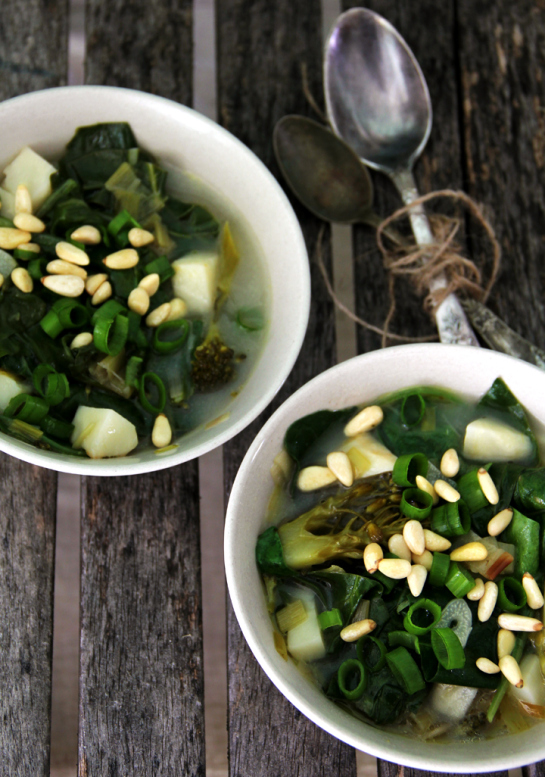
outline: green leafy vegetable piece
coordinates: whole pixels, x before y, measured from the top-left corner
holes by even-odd
[[[483,396],[479,402],[479,406],[489,408],[495,411],[499,417],[503,416],[504,420],[506,412],[509,415],[510,423],[528,436],[532,443],[533,453],[532,461],[527,464],[533,464],[537,463],[538,453],[536,440],[530,426],[526,412],[522,405],[512,393],[505,383],[502,378],[497,378],[487,393]]]
[[[347,421],[355,412],[355,408],[350,408],[346,410],[335,411],[323,410],[307,415],[291,424],[286,432],[284,440],[284,446],[287,452],[298,465],[302,466],[306,455],[322,436],[335,428],[340,432]]]
[[[258,568],[262,574],[277,576],[293,576],[294,572],[285,563],[283,555],[282,544],[276,527],[272,526],[260,535],[259,535],[256,546],[256,561]]]

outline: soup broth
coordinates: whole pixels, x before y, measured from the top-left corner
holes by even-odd
[[[535,435],[523,409],[500,378],[478,403],[469,403],[445,390],[417,387],[379,399],[372,407],[318,412],[293,423],[286,433],[284,447],[270,470],[276,484],[269,506],[270,527],[259,537],[255,556],[263,577],[276,648],[339,705],[366,723],[428,741],[466,741],[513,733],[536,725],[545,715],[543,613],[543,509],[545,505],[545,470]]]

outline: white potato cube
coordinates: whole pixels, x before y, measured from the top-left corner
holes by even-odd
[[[90,458],[96,459],[110,457],[125,456],[137,446],[138,440],[135,426],[121,415],[111,409],[80,406],[76,412],[73,420],[74,428],[71,438],[71,443],[74,448],[83,448]]]
[[[351,461],[355,471],[356,478],[373,476],[385,472],[392,470],[397,457],[393,454],[378,440],[371,433],[365,432],[353,437],[347,438],[339,448],[340,451],[346,452]]]
[[[31,390],[31,386],[15,375],[5,370],[0,370],[0,412],[3,412],[11,400],[14,397],[22,393],[29,393]]]
[[[326,651],[320,626],[318,621],[316,607],[313,596],[301,598],[307,612],[307,619],[287,632],[287,645],[289,653],[296,659],[306,661],[312,661],[322,658],[326,655]]]
[[[14,196],[18,185],[23,184],[28,188],[33,206],[33,212],[37,210],[51,193],[50,176],[56,172],[56,168],[26,145],[4,171],[5,178],[2,187]]]
[[[175,260],[172,264],[174,274],[172,281],[175,296],[184,300],[188,306],[188,315],[199,315],[211,313],[215,302],[217,290],[219,263],[219,255],[213,251],[207,252],[203,251],[193,253]]]
[[[2,205],[0,211],[0,215],[11,220],[15,215],[15,197],[12,193],[1,187],[0,188],[0,201]]]
[[[452,722],[457,722],[464,719],[477,693],[478,689],[470,687],[460,686],[445,684],[434,684],[429,699],[429,705],[437,717],[441,720]]]
[[[520,701],[540,707],[545,706],[545,681],[541,670],[540,659],[537,654],[533,653],[524,656],[520,664],[520,667],[523,680],[523,687],[518,688],[510,684],[508,689],[511,694]]]
[[[480,418],[467,425],[465,434],[463,452],[464,457],[473,460],[478,460],[484,462],[499,462],[522,461],[530,456],[532,452],[532,445],[528,436],[512,427],[492,418]]]

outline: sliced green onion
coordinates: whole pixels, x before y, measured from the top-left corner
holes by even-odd
[[[117,355],[124,347],[127,339],[128,331],[128,317],[121,315],[117,315],[114,320],[104,319],[99,319],[94,326],[93,335],[93,339],[95,347],[102,352],[112,356]]]
[[[237,312],[236,321],[239,326],[249,331],[258,331],[264,328],[264,317],[262,308],[258,307],[243,307]]]
[[[440,606],[435,602],[429,599],[422,598],[412,604],[405,616],[403,623],[405,630],[411,634],[420,636],[426,633],[436,625],[441,618],[442,610]],[[419,623],[415,622],[418,618]],[[417,617],[416,613],[420,614]]]
[[[450,558],[448,554],[438,552],[434,552],[433,555],[432,565],[429,572],[429,582],[432,586],[439,587],[443,587],[445,584],[448,576],[450,565]]]
[[[379,639],[369,635],[365,635],[358,640],[356,644],[356,648],[358,659],[368,668],[371,673],[375,673],[381,670],[384,666],[386,662],[386,657],[387,649],[383,642]],[[376,656],[375,660],[372,655]]]
[[[153,342],[153,346],[158,353],[169,353],[175,351],[183,345],[188,335],[190,326],[188,321],[182,318],[176,320],[163,322],[155,330]],[[165,333],[179,330],[178,336],[172,340],[162,339]]]
[[[66,398],[70,396],[70,389],[68,380],[65,374],[56,372],[54,368],[47,364],[40,364],[34,371],[32,377],[34,387],[38,394],[42,396],[51,407],[59,404]]]
[[[321,612],[318,616],[318,620],[320,627],[323,631],[330,628],[337,626],[342,626],[343,622],[341,614],[339,608],[335,608],[328,611]]]
[[[159,376],[152,372],[146,372],[141,377],[139,384],[139,396],[143,409],[152,414],[160,414],[164,409],[166,402],[166,390],[163,382]],[[148,384],[152,384],[156,391],[157,397],[157,404],[152,404],[148,399],[147,394],[152,387]]]
[[[52,417],[51,415],[47,415],[40,421],[40,426],[44,433],[60,439],[69,439],[74,429],[74,425]]]
[[[141,226],[131,215],[127,210],[123,210],[115,216],[109,223],[107,227],[109,233],[113,236],[117,236],[120,231],[128,227],[130,228],[134,227],[141,228]]]
[[[386,660],[390,669],[396,680],[405,689],[408,694],[412,694],[425,688],[425,681],[416,663],[408,651],[405,647],[400,646],[386,654]]]
[[[424,454],[419,453],[401,455],[395,461],[392,473],[392,478],[395,484],[406,487],[414,486],[418,475],[426,476],[428,469],[428,459]]]
[[[62,299],[56,301],[48,312],[39,323],[44,332],[54,339],[65,329],[69,329],[78,328],[86,325],[89,319],[89,313],[85,307],[74,299]]]
[[[125,382],[129,387],[137,388],[138,384],[138,375],[142,366],[143,360],[141,357],[135,356],[131,356],[127,364],[126,369],[125,378]]]
[[[500,580],[498,584],[498,603],[501,609],[508,612],[516,612],[526,605],[527,601],[526,593],[520,581],[513,577],[505,577]]]
[[[358,659],[348,659],[342,663],[338,670],[337,677],[338,685],[341,692],[348,700],[355,701],[361,698],[364,692],[367,678],[364,665]]]
[[[31,259],[26,269],[33,280],[39,280],[47,274],[46,267],[48,260],[42,257],[42,258]]]
[[[49,310],[43,318],[39,322],[41,327],[46,334],[53,339],[57,337],[64,329],[57,314],[54,310]]]
[[[445,537],[454,536],[460,536],[467,533],[471,527],[471,515],[465,503],[461,499],[455,502],[448,502],[432,510],[431,515],[431,527],[433,531]]]
[[[394,631],[388,633],[388,642],[390,647],[402,646],[408,649],[414,650],[418,654],[420,654],[420,645],[418,636],[402,630]]]
[[[165,256],[161,256],[146,265],[144,269],[146,274],[150,274],[155,273],[159,274],[161,283],[174,275],[174,271],[167,257]]]
[[[478,469],[473,469],[462,476],[457,482],[457,489],[468,508],[471,514],[476,512],[489,504],[489,503],[481,488],[478,477]]]
[[[412,488],[405,488],[402,493],[400,505],[400,510],[403,515],[411,519],[422,521],[430,515],[433,503],[433,498],[430,494],[419,489],[410,487]]]
[[[450,628],[458,637],[462,646],[465,647],[468,639],[473,627],[473,618],[471,610],[467,602],[463,599],[458,599],[454,598],[443,608],[442,617],[435,628]]]
[[[20,246],[14,249],[13,254],[14,258],[20,260],[25,261],[29,261],[37,258],[39,254],[33,251],[26,250]]]
[[[91,319],[91,323],[94,325],[101,319],[112,321],[118,314],[126,314],[127,310],[125,307],[115,300],[109,299],[98,308],[95,311]]]
[[[46,416],[49,411],[49,405],[44,399],[23,393],[12,398],[4,411],[5,416],[11,418],[16,418],[29,424],[37,424]]]
[[[469,570],[455,562],[451,562],[445,585],[455,597],[460,598],[464,597],[475,585],[475,580]]]
[[[401,406],[401,421],[407,426],[411,427],[417,425],[422,419],[424,415],[426,407],[425,401],[421,394],[416,392],[405,397]]]
[[[431,631],[431,642],[432,648],[439,663],[447,670],[460,669],[464,667],[466,658],[463,648],[458,637],[451,628],[437,628]]]

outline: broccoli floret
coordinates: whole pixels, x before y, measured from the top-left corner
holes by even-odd
[[[234,351],[224,343],[219,335],[215,334],[195,349],[192,366],[192,377],[196,390],[203,392],[214,390],[231,381],[235,375],[234,358]]]

